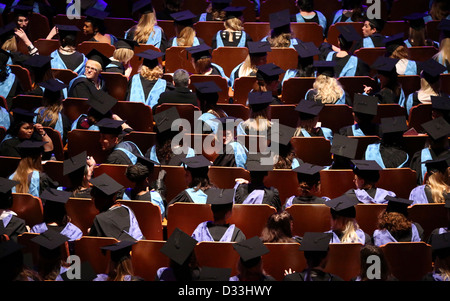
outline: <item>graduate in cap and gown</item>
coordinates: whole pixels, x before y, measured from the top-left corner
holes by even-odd
[[[26,223],[24,219],[18,217],[16,212],[11,210],[13,203],[12,188],[18,184],[18,182],[5,178],[1,177],[0,180],[0,227],[2,234],[7,236],[8,240],[11,240],[17,242],[17,237],[21,234],[29,231],[26,226]]]
[[[169,90],[170,84],[163,77],[164,72],[160,60],[165,53],[149,49],[143,52],[138,53],[137,56],[143,59],[142,65],[136,74],[131,77],[129,81],[126,100],[134,102],[141,102],[149,106],[154,109],[158,103],[159,98],[162,93]]]
[[[298,52],[298,61],[297,68],[293,69],[287,69],[281,81],[281,85],[283,85],[285,81],[291,78],[296,77],[315,77],[315,70],[313,66],[315,56],[320,54],[319,50],[313,42],[300,42],[296,45],[294,45],[294,49]]]
[[[203,39],[197,36],[195,31],[193,27],[196,19],[197,19],[197,15],[193,14],[190,10],[184,10],[170,14],[170,16],[174,21],[174,25],[176,36],[170,38],[167,43],[168,47],[177,46],[187,46],[189,47],[198,46],[205,43]]]
[[[431,46],[439,49],[439,43],[428,38],[428,35],[426,29],[426,24],[427,14],[423,12],[418,12],[403,17],[404,20],[408,22],[409,27],[407,39],[404,40],[406,47],[425,46]]]
[[[138,146],[131,141],[123,140],[123,137],[132,130],[124,121],[106,118],[104,118],[97,123],[100,133],[100,138],[99,142],[103,151],[106,151],[108,154],[105,161],[106,164],[120,164],[125,165],[136,164],[138,156],[143,156]]]
[[[64,98],[64,91],[67,87],[67,85],[58,80],[54,79],[51,79],[47,81],[40,84],[43,89],[44,87],[43,102],[43,106],[36,109],[35,112],[37,114],[34,119],[34,122],[41,124],[44,126],[53,128],[60,133],[63,144],[64,146],[67,141],[67,133],[71,130],[71,125],[70,121],[66,115],[62,111],[62,102]]]
[[[15,64],[22,65],[23,61],[29,58],[32,54],[25,54],[18,50],[18,46],[19,40],[16,38],[17,26],[15,22],[10,22],[0,28],[0,48],[10,53],[11,57],[8,59],[7,64]],[[32,53],[33,55],[38,53],[36,48],[33,45]]]
[[[320,53],[319,59],[327,61],[334,61],[336,64],[334,68],[336,77],[357,76],[370,76],[370,68],[364,61],[353,54],[352,49],[354,43],[360,41],[361,37],[354,27],[350,25],[343,25],[337,27],[340,33],[338,37],[338,45],[334,46],[324,42],[320,47]]]
[[[131,209],[117,201],[118,192],[125,188],[108,175],[105,173],[90,180],[93,186],[91,192],[92,199],[99,212],[95,217],[92,225],[89,231],[89,236],[104,237],[113,237],[120,241],[132,241],[145,239],[142,233],[135,215]]]
[[[81,12],[82,14],[87,10],[91,8],[94,8],[101,11],[108,11],[111,9],[110,8],[106,2],[107,1],[101,0],[79,0]],[[72,7],[70,6],[74,5],[75,0],[73,0],[68,3],[67,8]]]
[[[378,102],[378,98],[375,97],[357,93],[355,93],[354,96],[352,108],[352,111],[354,122],[352,125],[346,126],[339,130],[339,134],[346,136],[368,136],[375,135],[375,136],[379,134],[379,125],[375,121],[375,117],[377,116]]]
[[[219,94],[222,90],[215,82],[211,81],[202,82],[194,83],[195,90],[202,114],[198,118],[197,120],[202,122],[202,133],[211,133],[217,134],[219,124],[216,121],[216,119],[221,118],[228,117],[225,111],[217,106],[219,99]]]
[[[59,189],[70,192],[72,198],[83,198],[90,199],[91,197],[90,192],[92,187],[90,183],[96,163],[93,157],[87,156],[87,152],[85,151],[63,161],[63,176],[68,177],[68,184],[64,187],[59,187]]]
[[[422,127],[428,135],[428,138],[424,148],[414,153],[411,159],[410,165],[409,165],[412,170],[416,171],[417,179],[417,185],[421,185],[424,183],[425,177],[427,171],[425,163],[426,161],[435,160],[439,158],[445,158],[450,155],[448,137],[450,133],[450,126],[442,116],[440,116],[422,124]]]
[[[83,34],[90,38],[87,40],[90,41],[105,43],[113,45],[117,42],[117,38],[114,35],[107,33],[107,29],[104,21],[110,14],[109,12],[96,9],[97,8],[89,8],[83,13],[86,17],[83,28]]]
[[[450,198],[448,194],[446,196],[445,194],[445,199],[444,208],[446,209],[447,217],[447,225],[445,226],[438,227],[432,230],[427,242],[428,244],[432,244],[433,235],[437,234],[441,234],[450,232]]]
[[[124,38],[138,42],[140,44],[152,45],[164,52],[167,47],[167,38],[165,34],[163,29],[157,25],[156,11],[155,13],[151,0],[140,0],[133,3],[132,14],[137,14],[139,17],[138,23],[126,31]]]
[[[432,109],[431,111],[432,115],[432,119],[440,117],[443,117],[446,122],[449,123],[450,119],[450,96],[431,96],[431,101]]]
[[[234,189],[220,189],[210,189],[207,193],[207,204],[210,204],[213,217],[213,221],[206,221],[202,222],[196,227],[191,236],[199,242],[206,241],[235,242],[241,242],[247,239],[245,235],[235,224],[229,224],[228,221],[232,214],[234,199]]]
[[[14,73],[13,74],[7,64],[13,64],[10,60],[12,56],[10,52],[0,49],[0,94],[6,101],[7,107],[11,108],[12,104],[12,100],[15,96],[20,94],[22,89],[19,82],[18,77],[16,77]],[[7,110],[2,107],[1,112],[2,110],[2,117]],[[2,120],[1,126],[5,126],[10,127]]]
[[[73,25],[55,25],[56,29],[55,33],[59,36],[59,39],[61,46],[49,55],[53,58],[51,64],[52,69],[67,69],[71,70],[80,75],[85,73],[85,67],[87,59],[84,54],[76,50],[77,44],[77,40],[76,39],[77,35],[80,30],[79,28]],[[54,37],[46,37],[49,39]]]
[[[198,22],[199,21],[224,21],[226,16],[226,12],[225,9],[230,6],[231,2],[231,0],[210,0],[212,1],[207,1],[211,3],[210,4],[207,8],[206,12],[200,14]]]
[[[106,273],[97,274],[97,276],[91,281],[144,281],[141,277],[134,275],[133,267],[132,262],[132,246],[136,244],[136,241],[120,241],[110,245],[100,247],[102,251],[109,252],[110,256],[110,262],[107,269]]]
[[[267,53],[271,52],[271,48],[269,42],[253,41],[247,42],[247,46],[249,53],[245,60],[236,66],[232,71],[230,75],[228,83],[230,87],[234,87],[235,80],[241,77],[250,76],[256,76],[259,66],[267,64]]]
[[[324,105],[318,102],[311,100],[302,99],[298,104],[295,109],[298,113],[298,117],[297,128],[294,134],[294,137],[323,137],[328,140],[329,140],[332,145],[333,138],[333,134],[332,130],[326,127],[318,126],[319,119],[319,115],[324,106]]]
[[[379,218],[377,228],[372,235],[374,245],[380,246],[390,242],[418,242],[423,241],[423,228],[417,223],[408,219],[408,207],[412,204],[411,200],[401,198],[386,196],[387,205],[386,209]]]
[[[269,35],[264,37],[261,41],[268,41],[273,48],[280,48],[287,47],[292,48],[299,43],[299,39],[293,37],[290,26],[290,13],[288,9],[287,9],[276,12],[269,14],[269,22],[271,31]]]
[[[128,79],[130,76],[132,71],[131,60],[135,54],[134,49],[140,45],[136,41],[124,39],[119,37],[118,40],[114,45],[116,50],[113,52],[113,56],[109,58],[111,62],[106,66],[105,72],[110,72],[119,73],[126,76]]]
[[[336,78],[335,70],[336,62],[334,61],[314,61],[313,66],[316,71],[316,78],[313,84],[313,87],[306,92],[304,99],[309,100],[315,101],[324,104],[350,104],[350,97],[344,89]]]
[[[111,62],[110,59],[96,49],[92,49],[87,55],[88,60],[87,60],[84,74],[79,75],[75,78],[70,81],[68,89],[68,97],[81,98],[88,98],[92,95],[94,90],[102,90],[106,93],[106,87],[103,80],[101,76],[101,72],[105,70],[107,65]]]
[[[172,106],[172,108],[159,112],[153,116],[155,123],[156,141],[155,145],[151,146],[146,152],[145,157],[158,164],[162,165],[179,166],[183,164],[182,159],[196,156],[194,149],[190,146],[181,144],[177,145],[172,145],[173,138],[182,133],[183,129],[178,128],[178,129],[172,128],[172,123],[181,118],[176,108]]]
[[[418,204],[437,203],[444,203],[447,195],[450,191],[450,187],[447,182],[448,172],[448,165],[450,157],[438,159],[433,160],[425,161],[426,171],[425,179],[424,180],[424,184],[417,186],[410,191],[409,199],[413,201],[412,205]]]
[[[252,92],[270,92],[272,96],[272,104],[282,104],[282,103],[279,97],[280,77],[285,71],[274,63],[267,63],[258,67],[256,74],[256,82],[253,87]]]
[[[202,155],[196,155],[192,157],[181,158],[181,161],[183,164],[185,171],[185,180],[187,188],[182,191],[172,199],[168,205],[169,206],[174,203],[179,202],[206,204],[208,196],[207,193],[211,190],[217,188],[210,181],[208,174],[209,168],[212,164],[207,158]]]
[[[422,279],[422,281],[450,281],[450,270],[449,266],[450,256],[450,233],[445,233],[441,234],[434,234],[432,237],[432,244],[431,242],[433,260],[434,264],[432,272],[426,274]]]
[[[247,158],[246,167],[250,174],[250,181],[238,179],[234,187],[235,191],[235,198],[234,200],[236,204],[267,204],[273,207],[279,212],[282,208],[278,190],[274,187],[267,187],[264,183],[264,179],[268,174],[269,171],[273,170],[273,158],[266,155],[249,153]]]
[[[434,60],[430,59],[420,64],[422,70],[419,75],[420,75],[420,89],[408,95],[406,99],[404,104],[400,104],[405,107],[409,116],[411,108],[418,105],[422,103],[429,104],[431,103],[431,97],[434,96],[448,97],[448,95],[442,91],[441,83],[440,79],[440,75],[445,72],[446,68]]]
[[[215,49],[219,47],[248,47],[248,42],[253,40],[245,31],[243,25],[243,10],[247,7],[243,6],[230,6],[225,8],[226,14],[224,25],[225,29],[217,32],[213,37],[211,44],[212,49]]]
[[[170,259],[169,266],[159,268],[156,273],[155,281],[195,281],[199,280],[201,269],[198,264],[195,253],[195,247],[197,244],[196,240],[178,228],[177,227],[169,237],[166,242],[160,250],[165,255]]]
[[[407,131],[406,116],[397,116],[395,117],[389,117],[381,118],[380,131],[381,140],[375,143],[369,144],[366,149],[364,158],[367,160],[374,160],[383,168],[400,168],[409,166],[409,156],[405,149],[403,141],[403,134]]]
[[[324,204],[330,198],[324,197],[319,197],[320,193],[320,171],[324,169],[324,167],[318,165],[307,163],[306,162],[301,164],[297,168],[293,169],[296,173],[299,184],[299,191],[298,195],[294,195],[288,198],[285,203],[283,207],[287,208],[295,204]]]
[[[267,140],[270,140],[270,135],[272,123],[269,118],[269,107],[273,100],[273,96],[271,92],[254,92],[250,91],[248,97],[248,103],[250,110],[250,114],[249,118],[239,123],[237,129],[237,135],[261,135],[265,136]]]
[[[273,135],[271,135],[271,139],[270,143],[272,153],[276,149],[274,160],[274,169],[294,169],[304,162],[296,156],[295,151],[291,143],[291,140],[294,135],[297,129],[277,122],[277,127],[273,127],[274,131]],[[275,129],[278,128],[278,133]]]
[[[447,70],[443,73],[448,74],[450,70],[450,53],[449,49],[450,35],[450,20],[446,19],[442,19],[438,26],[438,30],[440,31],[439,44],[440,42],[439,52],[435,54],[432,58],[441,64],[446,67]]]
[[[352,243],[371,244],[371,236],[363,231],[359,226],[356,217],[356,210],[355,206],[360,203],[357,199],[345,194],[341,196],[327,201],[324,204],[330,207],[331,221],[331,230],[324,232],[333,234],[329,243]]]
[[[416,75],[420,73],[419,67],[417,62],[410,59],[410,55],[407,47],[404,41],[404,33],[403,32],[386,37],[384,41],[386,50],[385,56],[395,59],[399,59],[396,65],[396,70],[398,75]]]
[[[55,80],[60,81],[59,79],[55,79],[51,69],[51,62],[52,58],[49,56],[38,55],[34,55],[29,58],[23,62],[23,66],[29,71],[31,82],[31,90],[22,92],[24,93],[22,94],[31,95],[43,96],[45,88],[40,84],[54,78]],[[65,97],[67,97],[67,88],[64,88],[63,91]]]
[[[69,241],[74,241],[81,238],[83,236],[83,232],[75,225],[71,222],[66,210],[65,205],[71,196],[71,192],[59,190],[54,188],[47,188],[40,196],[40,198],[43,202],[43,207],[44,211],[43,218],[43,222],[33,226],[30,231],[32,233],[42,233],[50,229],[57,231],[69,238]]]
[[[13,281],[42,281],[41,277],[38,274],[32,267],[27,266],[26,261],[24,254],[24,245],[18,243],[13,240],[6,240],[0,239],[0,264],[2,268],[0,271],[0,281],[5,283]],[[0,225],[0,234],[2,231]]]
[[[41,162],[42,158],[42,154],[44,151],[44,145],[48,142],[44,141],[37,141],[28,139],[17,145],[19,151],[21,156],[21,159],[16,169],[8,178],[19,183],[11,189],[13,193],[28,193],[38,198],[46,188],[56,188],[59,186],[57,182],[51,179],[43,170]]]
[[[323,13],[319,11],[314,9],[314,0],[297,0],[296,5],[299,10],[291,20],[292,22],[303,23],[307,23],[312,22],[316,23],[322,27],[324,36],[325,36],[328,28],[327,23],[327,17]]]
[[[266,245],[262,242],[260,238],[256,236],[248,239],[241,242],[237,242],[233,244],[233,248],[239,255],[239,259],[237,265],[237,274],[229,278],[229,281],[252,281],[261,282],[272,281],[276,281],[275,278],[268,274],[264,270],[264,264],[262,256],[270,252]]]
[[[128,166],[125,175],[135,185],[132,187],[127,187],[123,192],[119,194],[118,198],[125,200],[134,200],[149,201],[159,207],[162,219],[166,216],[166,201],[164,196],[165,188],[164,182],[165,170],[160,170],[158,178],[153,188],[153,184],[150,179],[154,170],[154,162],[142,156],[138,156],[136,163]]]
[[[217,64],[212,62],[212,56],[211,52],[212,48],[206,44],[201,44],[197,46],[188,47],[186,50],[191,56],[191,62],[196,74],[205,75],[218,75],[224,78],[228,81],[230,81],[224,70],[221,66]]]
[[[384,28],[386,22],[384,19],[370,18],[366,16],[362,27],[363,39],[356,43],[353,48],[352,52],[362,48],[386,47],[384,42],[385,36],[381,33]]]
[[[353,170],[354,176],[355,189],[351,189],[345,194],[356,198],[359,202],[367,204],[374,203],[378,204],[382,204],[386,203],[386,196],[390,196],[395,197],[396,195],[394,192],[386,190],[382,188],[377,187],[376,185],[380,177],[380,171],[382,168],[376,161],[372,160],[351,160],[354,165]]]
[[[363,0],[344,0],[340,2],[342,3],[342,8],[338,10],[331,15],[331,20],[332,20],[330,25],[340,22],[363,22],[365,17],[365,10],[363,6]]]
[[[302,272],[294,272],[287,274],[282,281],[344,281],[343,279],[336,275],[324,271],[328,261],[329,243],[331,243],[332,235],[331,233],[312,232],[306,232],[303,237],[298,251],[303,251],[307,266]]]
[[[359,140],[345,135],[335,134],[333,137],[333,144],[331,145],[330,152],[332,155],[332,162],[330,166],[325,166],[324,169],[353,169],[355,165],[351,162],[356,158]]]

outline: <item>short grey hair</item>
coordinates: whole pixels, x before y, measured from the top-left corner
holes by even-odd
[[[176,87],[188,87],[189,83],[189,74],[186,70],[182,69],[178,69],[174,72],[173,77],[173,81]]]

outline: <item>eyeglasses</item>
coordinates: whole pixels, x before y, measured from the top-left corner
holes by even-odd
[[[94,71],[95,72],[99,71],[97,70],[99,69],[95,68],[89,66],[85,66],[85,69]]]

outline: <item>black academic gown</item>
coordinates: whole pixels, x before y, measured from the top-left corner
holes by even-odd
[[[111,62],[107,67],[105,70],[105,72],[119,73],[123,75],[125,74],[125,69],[122,63],[117,61],[111,61]]]
[[[77,51],[74,52],[66,55],[67,54],[63,54],[60,52],[58,53],[62,61],[63,61],[67,68],[68,69],[73,71],[84,62],[83,54]]]
[[[158,100],[158,105],[166,103],[174,103],[187,104],[191,104],[197,107],[199,107],[199,106],[196,94],[189,89],[185,87],[176,87],[172,90],[169,90],[161,94]]]
[[[416,172],[417,181],[417,185],[421,185],[423,184],[422,177],[422,169],[421,165],[422,163],[421,154],[422,150],[419,150],[413,155],[410,161],[409,167]],[[450,155],[450,150],[445,150],[439,153],[436,153],[436,151],[432,149],[430,149],[430,153],[433,161],[439,158],[444,158]]]
[[[17,242],[17,237],[21,234],[28,231],[26,227],[26,225],[25,220],[13,215],[7,226],[4,229],[5,234],[8,235],[9,239],[14,241]]]
[[[223,236],[227,230],[229,228],[230,224],[222,225],[217,225],[212,223],[208,223],[207,226],[210,233],[214,241],[220,241]],[[242,230],[235,226],[230,242],[241,242],[247,239],[246,238],[246,237]]]
[[[369,37],[372,40],[374,47],[385,47],[385,43],[384,42],[385,36],[379,33],[375,33]],[[357,50],[363,48],[363,39],[361,39],[361,40],[355,43],[353,47],[351,52],[353,53]]]
[[[251,184],[240,184],[235,191],[235,204],[242,204],[250,193],[255,189],[264,189],[264,195],[263,199],[262,204],[267,204],[273,207],[278,211],[281,209],[281,203],[278,190],[273,187],[268,188],[266,187],[256,187]]]
[[[190,203],[194,203],[194,201],[190,196],[188,192],[185,191],[187,190],[183,190],[169,202],[168,206],[170,206],[172,204],[179,202]],[[216,189],[212,187],[205,190],[204,191],[205,195],[209,189]]]
[[[68,91],[68,95],[69,97],[80,98],[89,98],[95,93],[94,89],[96,90],[95,84],[91,81],[86,78],[82,77],[78,77],[72,84],[72,85]],[[107,92],[104,84],[101,85],[101,89],[105,92]]]

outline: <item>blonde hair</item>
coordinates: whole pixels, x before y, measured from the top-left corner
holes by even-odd
[[[18,52],[17,42],[15,36],[13,36],[13,37],[9,39],[4,42],[1,48],[6,51]]]
[[[421,103],[431,103],[431,97],[429,96],[438,96],[439,94],[439,81],[433,84],[430,84],[424,77],[420,78],[420,88],[418,92],[419,99]]]
[[[314,98],[315,101],[319,101],[324,104],[334,104],[342,97],[344,93],[341,84],[337,80],[337,79],[333,77],[329,77],[321,74],[316,79],[313,85],[313,89],[317,92]]]
[[[267,107],[266,109],[254,112],[255,111],[251,111],[250,118],[244,121],[243,123],[243,127],[248,129],[250,133],[251,132],[261,132],[268,131],[271,127],[272,124],[268,116]]]
[[[193,28],[189,26],[187,26],[182,29],[177,37],[177,45],[180,46],[192,46],[194,42],[194,37],[195,39],[196,34],[195,30]]]
[[[447,61],[450,63],[450,38],[443,38],[440,44],[440,49],[438,53],[433,57],[436,61],[441,54],[444,62]]]
[[[47,106],[38,108],[38,123],[40,123],[44,126],[48,126],[51,127],[55,125],[58,120],[59,116],[59,113],[62,111],[63,107],[62,103],[57,103]]]
[[[133,57],[134,55],[134,51],[130,49],[122,48],[118,48],[120,49],[116,49],[113,54],[113,58],[122,63],[126,63],[130,61]]]
[[[258,69],[257,68],[256,66],[252,64],[252,61],[250,55],[247,55],[246,59],[244,61],[239,70],[239,77],[248,76],[253,72],[256,73]]]
[[[41,159],[41,155],[36,156],[28,156],[21,159],[16,170],[12,180],[17,181],[16,190],[17,193],[28,193],[30,184],[29,179],[29,174],[34,171],[42,171]]]
[[[291,40],[292,34],[290,33],[283,33],[276,36],[270,37],[268,38],[268,42],[269,42],[272,48],[285,48],[290,46],[291,44]]]
[[[133,269],[131,258],[127,257],[123,259],[116,263],[111,261],[109,266],[108,281],[124,281],[125,276],[128,275],[132,275],[134,274]]]
[[[343,235],[341,239],[342,244],[343,243],[361,243],[361,242],[358,235],[357,236],[356,230],[360,229],[358,224],[357,223],[355,218],[337,216],[336,218],[332,219],[333,221],[332,225],[332,229],[340,231]]]
[[[315,118],[303,120],[301,119],[298,120],[298,126],[294,134],[294,137],[302,136],[302,129],[306,130],[308,132],[312,132],[314,128],[315,128],[319,118],[317,115]]]
[[[439,172],[436,172],[429,175],[426,180],[427,184],[431,189],[431,194],[433,202],[434,203],[444,203],[445,199],[444,195],[450,192],[450,188],[446,181],[447,177],[443,174]]]
[[[230,18],[225,21],[224,24],[225,29],[229,29],[235,31],[242,31],[243,29],[243,25],[241,20],[237,18]]]
[[[154,26],[157,25],[157,21],[156,16],[154,12],[150,12],[142,15],[138,23],[135,28],[134,36],[134,40],[138,42],[139,43],[146,43],[150,35],[151,34],[155,35],[154,30]]]
[[[164,73],[161,65],[158,65],[152,69],[144,65],[142,65],[140,69],[140,75],[141,75],[146,79],[151,81],[153,80],[161,79]]]

